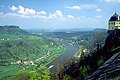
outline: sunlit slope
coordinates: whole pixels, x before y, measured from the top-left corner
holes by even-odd
[[[32,69],[36,67],[37,65],[42,64],[46,65],[48,64],[63,53],[64,51],[63,45],[61,45],[58,43],[52,40],[42,36],[38,35],[31,35],[15,34],[0,34],[0,77],[3,78],[1,77],[6,77],[12,75],[13,75],[27,69]]]

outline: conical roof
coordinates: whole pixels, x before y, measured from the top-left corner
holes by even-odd
[[[109,21],[120,21],[120,17],[115,11],[115,14],[111,17]]]

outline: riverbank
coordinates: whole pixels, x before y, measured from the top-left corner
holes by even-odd
[[[49,68],[52,64],[54,66],[49,70],[52,71],[59,66],[60,67],[61,66],[62,68],[62,66],[66,60],[70,59],[75,56],[73,55],[76,53],[77,49],[75,46],[67,44],[64,44],[64,46],[65,50],[63,54],[58,57],[46,66]]]

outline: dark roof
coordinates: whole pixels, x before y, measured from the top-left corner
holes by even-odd
[[[119,16],[115,11],[115,14],[112,16]]]
[[[120,17],[116,12],[110,19],[109,21],[119,21]],[[119,18],[119,19],[118,20],[118,18]]]

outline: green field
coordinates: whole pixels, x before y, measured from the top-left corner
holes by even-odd
[[[19,73],[21,70],[22,69],[18,67],[13,65],[9,65],[11,66],[7,66],[1,69],[1,68],[0,66],[1,71],[0,72],[0,77],[5,77],[13,75]],[[3,67],[3,66],[2,65],[2,67]]]
[[[39,64],[43,64],[45,65],[49,63],[59,56],[64,52],[64,50],[63,46],[54,41],[42,36],[34,35],[28,35],[30,36],[23,35],[1,34],[0,35],[0,76],[1,78],[13,75],[20,72],[24,70],[28,70],[29,69],[37,67],[35,66]]]
[[[0,39],[4,38],[5,39],[10,39],[11,38],[12,39],[21,38],[25,37],[25,35],[21,35],[11,34],[0,34]]]

